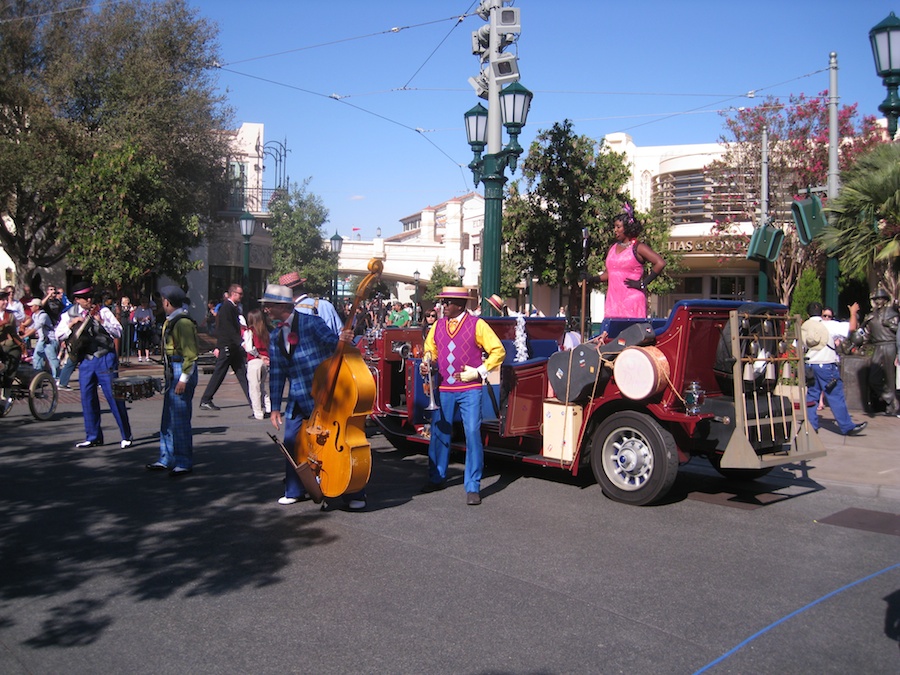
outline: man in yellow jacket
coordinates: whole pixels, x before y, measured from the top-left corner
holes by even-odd
[[[436,363],[438,373],[434,380],[437,391],[438,409],[433,412],[429,450],[429,480],[421,491],[427,493],[442,489],[445,485],[454,416],[458,408],[463,423],[466,439],[465,484],[468,505],[480,505],[480,482],[483,470],[483,447],[480,428],[482,421],[482,385],[489,372],[499,367],[505,356],[505,350],[499,338],[485,321],[469,313],[466,308],[469,298],[467,289],[460,287],[444,287],[438,298],[445,300],[444,315],[433,326],[425,339],[423,360],[419,371],[424,375]]]

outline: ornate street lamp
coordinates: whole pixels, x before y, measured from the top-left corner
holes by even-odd
[[[892,11],[889,16],[870,30],[869,35],[875,62],[876,72],[882,79],[888,91],[886,99],[879,105],[878,109],[887,116],[889,137],[893,140],[897,130],[900,113],[900,96],[898,96],[898,86],[900,86],[900,21]]]
[[[335,302],[337,302],[338,290],[338,280],[339,260],[339,256],[342,249],[343,239],[336,230],[336,232],[330,239],[331,252],[336,254],[337,258],[336,262],[338,263],[336,267],[334,282],[334,291],[333,298]]]
[[[466,271],[466,269],[461,263],[460,265],[457,269],[457,271],[459,278],[459,284],[462,288],[463,284],[463,279],[465,275]]]
[[[420,298],[419,290],[420,274],[417,269],[413,274],[416,289],[415,294],[412,321],[413,319],[413,325],[418,325]]]
[[[250,213],[245,211],[240,217],[239,221],[240,227],[240,231],[244,239],[243,274],[243,279],[242,284],[246,292],[250,279],[250,240],[254,234],[256,222],[254,216]]]
[[[499,93],[500,110],[503,125],[510,137],[508,144],[498,152],[481,155],[489,141],[490,112],[479,103],[464,115],[468,141],[473,151],[474,157],[468,168],[472,169],[474,184],[483,183],[485,192],[485,215],[484,222],[481,290],[483,315],[495,311],[485,300],[494,294],[500,294],[500,255],[503,187],[506,181],[505,168],[516,170],[518,157],[523,151],[517,140],[522,128],[525,124],[533,94],[518,82],[513,82]]]

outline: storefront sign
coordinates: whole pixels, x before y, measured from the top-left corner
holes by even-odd
[[[667,250],[687,254],[723,255],[746,256],[748,241],[742,237],[698,237],[694,238],[674,237],[667,241]]]

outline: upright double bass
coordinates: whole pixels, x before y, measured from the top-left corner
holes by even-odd
[[[371,470],[371,449],[365,434],[365,419],[371,412],[376,393],[375,381],[358,349],[341,339],[332,356],[322,362],[315,372],[312,388],[314,410],[308,419],[303,422],[296,438],[295,453],[297,466],[307,462],[317,476],[322,494],[329,498],[361,490],[367,483]],[[383,272],[383,262],[372,258],[367,267],[369,273],[359,285],[344,327],[345,331],[351,329],[358,307],[368,288]]]

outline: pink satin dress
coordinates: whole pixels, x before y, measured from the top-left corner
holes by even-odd
[[[644,267],[637,259],[634,250],[636,243],[632,241],[629,246],[620,252],[615,244],[611,248],[606,258],[606,271],[608,275],[608,285],[605,304],[605,318],[647,318],[647,304],[646,295],[640,290],[630,288],[624,284],[626,279],[638,280],[642,278]]]

